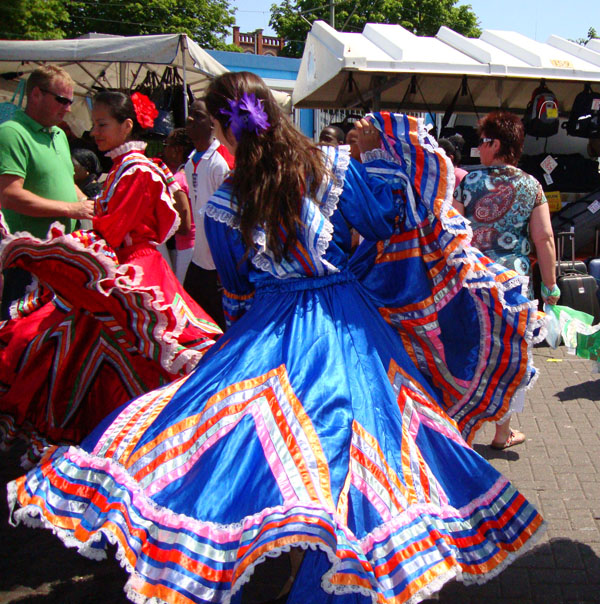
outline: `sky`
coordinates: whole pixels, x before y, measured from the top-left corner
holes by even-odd
[[[471,0],[461,1],[457,5],[470,4],[479,21],[481,29],[490,29],[515,31],[535,40],[545,42],[551,34],[573,40],[587,37],[588,28],[593,27],[600,33],[600,2],[596,0]],[[276,0],[230,0],[230,5],[238,9],[236,15],[237,24],[242,32],[253,31],[261,27],[266,35],[274,35],[273,30],[269,28],[270,8]],[[328,4],[327,0],[323,0],[323,4]]]

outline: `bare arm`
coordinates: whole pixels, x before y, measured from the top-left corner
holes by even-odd
[[[61,216],[74,219],[92,219],[94,215],[94,202],[88,199],[73,203],[63,201],[46,199],[23,188],[24,178],[14,175],[4,174],[0,176],[0,206],[4,209],[10,209],[24,215],[38,217],[46,217]],[[85,198],[82,192],[78,190],[78,194]]]
[[[180,217],[180,225],[177,231],[177,235],[189,235],[192,227],[192,218],[190,204],[188,197],[183,190],[178,190],[173,194],[174,206]]]
[[[537,258],[541,273],[542,281],[549,290],[552,290],[556,284],[556,276],[555,272],[556,254],[549,207],[546,203],[534,208],[530,218],[530,234],[533,244],[535,245]],[[545,300],[551,304],[556,304],[559,297],[550,297]]]

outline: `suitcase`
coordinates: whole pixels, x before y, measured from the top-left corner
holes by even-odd
[[[596,227],[600,226],[600,189],[596,189],[574,202],[568,203],[559,211],[553,214],[551,220],[554,233],[575,230],[575,251],[578,252],[587,246],[591,249],[594,241]]]
[[[564,256],[564,251],[559,251],[558,240],[558,235],[556,248],[557,252],[556,271],[556,275],[563,273],[568,273],[585,274],[589,273],[588,267],[583,260],[567,260]],[[542,280],[538,261],[533,264],[532,271],[532,286],[534,297],[538,301],[540,310],[543,306],[541,294],[541,286]],[[567,235],[572,235],[570,231]],[[600,263],[598,267],[600,270]],[[559,304],[563,303],[559,301]]]
[[[575,236],[573,232],[562,232],[557,234],[557,245],[559,258],[564,257],[565,241],[570,240],[572,262],[561,261],[557,263],[557,284],[561,292],[561,296],[558,304],[592,315],[596,324],[600,319],[600,305],[597,294],[598,286],[595,278],[585,272],[578,271],[574,260]]]

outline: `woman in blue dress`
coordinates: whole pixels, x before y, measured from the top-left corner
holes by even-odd
[[[212,82],[205,100],[221,140],[236,153],[236,170],[206,206],[205,228],[225,292],[226,314],[231,326],[190,375],[138,398],[108,417],[79,447],[50,449],[38,467],[8,486],[13,520],[43,524],[87,557],[103,557],[107,541],[116,544],[121,563],[131,575],[125,590],[132,601],[181,603],[240,602],[338,603],[419,602],[453,578],[478,584],[492,577],[534,543],[544,522],[536,511],[512,485],[467,445],[456,422],[441,408],[436,387],[423,376],[395,331],[383,320],[370,294],[348,268],[352,227],[374,242],[391,237],[397,226],[403,189],[384,169],[405,173],[406,165],[383,153],[362,165],[350,161],[347,147],[319,149],[292,128],[261,79],[250,73],[227,73]],[[425,163],[443,158],[430,148],[419,124],[412,118],[382,114],[371,121],[373,134],[361,132],[363,148],[380,141],[376,119],[391,123],[398,146],[420,166],[407,182],[419,180],[424,197],[446,187],[441,183],[422,190]],[[462,262],[471,262],[467,245],[462,247]]]

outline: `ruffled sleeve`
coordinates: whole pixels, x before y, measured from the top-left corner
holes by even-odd
[[[123,245],[145,240],[160,243],[171,234],[178,216],[171,204],[164,200],[165,196],[170,197],[165,184],[150,171],[137,169],[123,175],[115,182],[109,195],[103,201],[93,222],[94,227],[112,247],[118,248]],[[129,239],[125,241],[129,234]]]

